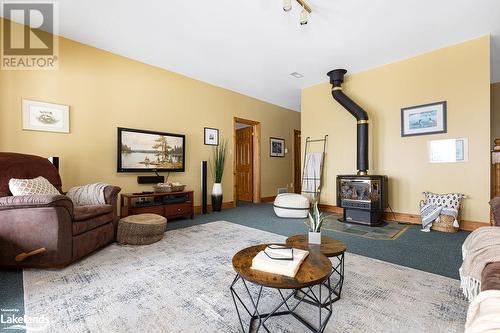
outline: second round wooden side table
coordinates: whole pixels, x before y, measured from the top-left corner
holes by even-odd
[[[318,245],[314,244],[309,244],[308,239],[308,235],[303,234],[301,235],[295,235],[288,238],[287,237],[286,244],[293,247],[306,250],[319,252],[329,258],[335,258],[336,262],[332,263],[332,269],[331,274],[328,280],[328,284],[324,283],[322,284],[330,290],[330,297],[323,302],[323,306],[325,307],[340,299],[344,278],[344,255],[347,248],[344,243],[332,237],[326,236],[321,236],[321,244]],[[336,276],[338,280],[332,284],[332,276]],[[309,302],[306,298],[304,301]]]

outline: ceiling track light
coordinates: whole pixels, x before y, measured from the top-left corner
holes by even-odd
[[[300,25],[306,25],[308,22],[308,16],[312,11],[311,7],[304,1],[306,0],[295,0],[302,8],[301,13],[300,11],[299,21]],[[292,7],[292,0],[283,0],[283,9],[286,13],[287,12],[291,11]]]
[[[308,12],[303,8],[300,13],[299,20],[300,25],[306,25],[308,22]]]
[[[283,0],[283,10],[286,12],[290,11],[292,8],[292,0]]]
[[[305,0],[296,0],[303,9],[303,10],[308,11],[306,12],[310,14],[312,11],[311,7],[307,4]]]

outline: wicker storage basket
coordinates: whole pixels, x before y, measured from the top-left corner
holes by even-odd
[[[433,222],[432,225],[431,229],[437,231],[445,232],[450,233],[454,233],[458,231],[458,228],[454,227],[453,225],[454,221],[454,217],[449,215],[440,215],[438,219]]]
[[[175,186],[173,185],[155,185],[153,186],[154,192],[159,193],[180,192],[183,192],[186,186],[186,185]]]

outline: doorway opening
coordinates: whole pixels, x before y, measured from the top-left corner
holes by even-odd
[[[233,180],[234,185],[233,200],[236,205],[240,202],[249,202],[258,203],[261,201],[260,166],[260,123],[255,121],[234,117],[234,127]]]
[[[293,159],[294,187],[293,185],[294,193],[300,194],[301,192],[301,131],[299,130],[294,129],[294,138],[293,142],[294,142]]]

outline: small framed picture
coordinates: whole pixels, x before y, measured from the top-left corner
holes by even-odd
[[[446,101],[416,106],[404,108],[401,109],[401,136],[403,137],[419,135],[423,135],[445,133],[447,132],[447,105]]]
[[[49,103],[25,99],[22,100],[23,124],[23,130],[29,130],[55,132],[69,133],[69,106],[65,105]]]
[[[430,163],[447,163],[468,162],[468,138],[457,138],[455,139],[434,140],[428,141],[428,154]]]
[[[270,137],[270,156],[273,157],[284,157],[285,155],[285,140],[280,138],[278,138]]]
[[[212,145],[216,146],[219,145],[219,131],[218,129],[205,127],[204,130],[204,144],[207,145]]]

